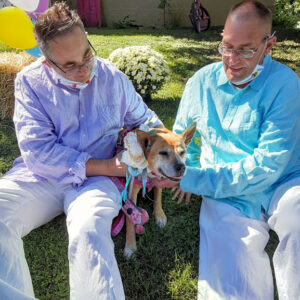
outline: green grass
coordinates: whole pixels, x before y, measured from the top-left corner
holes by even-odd
[[[169,190],[164,190],[163,195],[163,204],[168,220],[167,226],[163,230],[157,227],[152,216],[147,226],[145,234],[139,237],[137,242],[138,248],[135,258],[129,261],[125,260],[123,256],[123,249],[125,241],[125,232],[114,238],[116,255],[124,285],[125,293],[128,299],[132,300],[139,299],[196,299],[197,291],[198,247],[199,239],[198,218],[201,201],[200,197],[193,196],[189,207],[182,204],[178,205],[171,200]],[[182,92],[187,79],[202,66],[220,59],[216,50],[220,37],[221,28],[214,28],[198,35],[188,30],[107,30],[89,30],[89,38],[100,56],[107,58],[111,51],[117,48],[132,45],[148,45],[163,54],[168,62],[171,72],[171,79],[158,93],[153,95],[153,100],[150,106],[159,116],[168,128],[172,127]],[[68,299],[69,288],[68,281],[67,235],[64,216],[59,216],[51,222],[34,231],[24,238],[24,244],[27,260],[31,271],[33,283],[37,297],[41,299]],[[277,31],[279,41],[273,51],[273,57],[296,71],[300,76],[300,38],[299,31],[279,29]],[[10,168],[13,160],[19,153],[11,121],[0,121],[0,169],[1,175]],[[271,232],[271,239],[267,247],[267,251],[271,257],[277,243],[277,236]],[[148,200],[141,200],[139,205],[152,212],[152,202]],[[12,51],[12,50],[0,44],[0,51]]]

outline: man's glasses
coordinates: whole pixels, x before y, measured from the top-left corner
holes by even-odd
[[[223,45],[222,42],[221,42],[218,47],[218,49],[219,53],[223,56],[228,57],[232,55],[232,53],[234,53],[240,58],[252,58],[257,52],[259,48],[255,49],[235,50],[231,48],[229,48]],[[265,37],[262,42],[264,42],[270,39],[274,36],[276,31],[275,30],[271,36],[269,36]]]
[[[69,68],[71,69],[64,70],[55,63],[55,62],[48,58],[49,61],[62,72],[65,74],[70,75],[74,75],[83,67],[89,67],[94,63],[94,59],[97,54],[95,49],[89,41],[88,39],[88,41],[89,45],[91,49],[92,49],[94,53],[93,54],[91,50],[91,55],[84,60],[84,63],[75,67]]]

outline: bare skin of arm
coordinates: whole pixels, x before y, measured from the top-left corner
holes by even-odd
[[[113,176],[124,177],[126,174],[127,165],[123,163],[120,161],[121,157],[121,153],[117,154],[117,155],[110,159],[105,160],[97,159],[92,158],[87,161],[86,166],[86,175],[87,177],[94,176]]]

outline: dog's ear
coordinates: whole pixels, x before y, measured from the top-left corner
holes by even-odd
[[[146,157],[152,145],[152,139],[153,139],[151,135],[150,134],[146,132],[141,130],[137,130],[136,135],[137,133],[137,140],[143,150],[143,151]]]
[[[193,122],[182,134],[183,137],[186,145],[188,145],[191,141],[196,130],[196,122]]]

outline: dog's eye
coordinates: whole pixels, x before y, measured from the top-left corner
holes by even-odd
[[[180,156],[183,156],[185,153],[185,151],[181,151],[180,154]]]
[[[163,156],[168,156],[168,152],[166,151],[160,151],[159,154]]]

